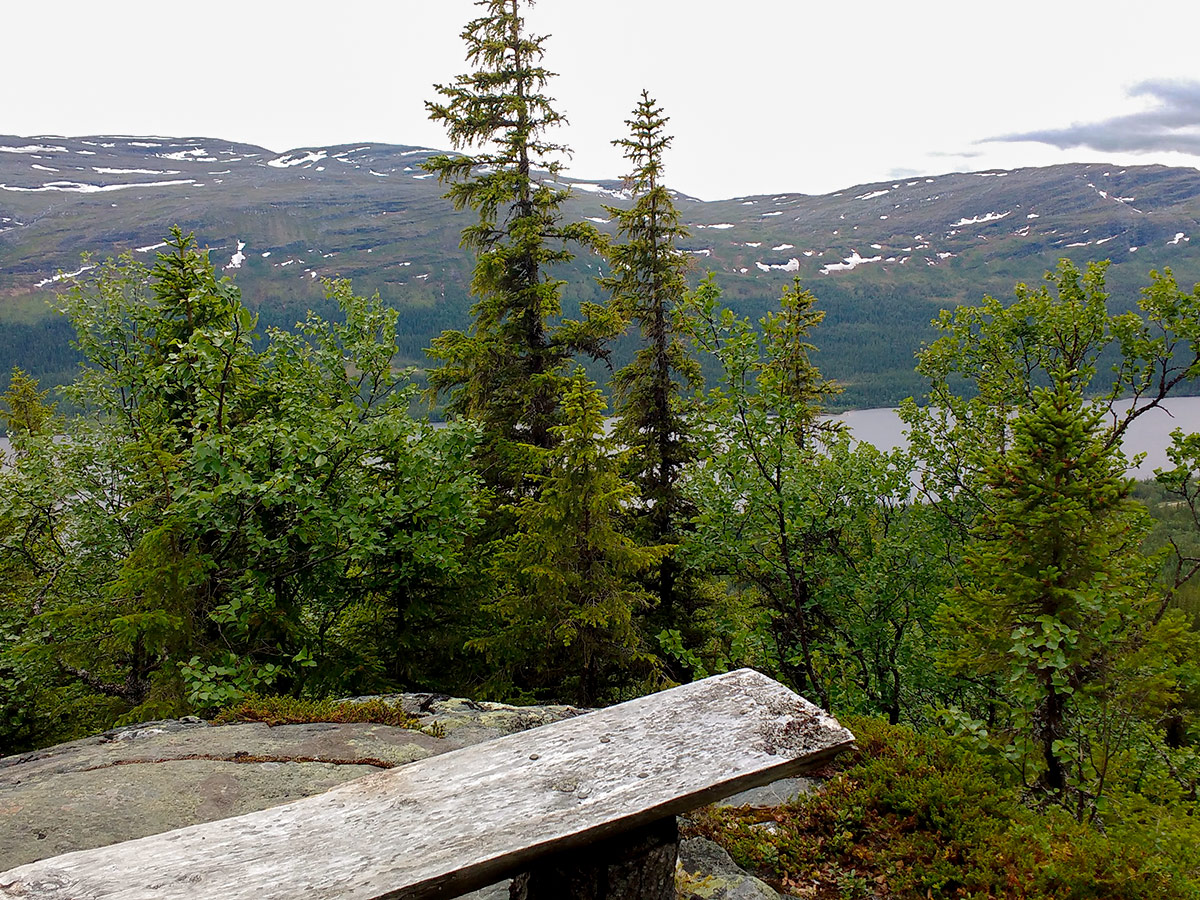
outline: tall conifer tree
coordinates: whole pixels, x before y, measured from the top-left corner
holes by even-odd
[[[599,236],[588,223],[563,223],[559,208],[569,194],[554,181],[568,148],[549,140],[546,133],[566,121],[545,91],[552,73],[542,66],[545,37],[527,35],[518,0],[478,0],[485,13],[468,24],[462,34],[474,71],[436,88],[443,101],[426,103],[432,119],[444,123],[456,150],[476,151],[432,157],[424,166],[451,185],[447,197],[460,209],[469,207],[477,212],[480,220],[462,231],[462,245],[478,254],[470,289],[477,299],[473,308],[474,322],[468,332],[448,331],[435,340],[429,354],[440,364],[429,373],[432,388],[449,396],[449,412],[478,421],[483,427],[483,467],[493,485],[512,491],[522,482],[521,443],[544,449],[553,446],[565,381],[565,364],[577,351],[599,356],[613,330],[597,306],[587,306],[588,322],[560,322],[562,282],[552,279],[549,268],[572,259],[571,245],[593,246]]]
[[[622,148],[634,171],[626,178],[635,199],[630,208],[605,207],[617,224],[619,242],[608,248],[613,274],[600,282],[612,294],[614,309],[641,329],[642,346],[631,363],[617,372],[612,381],[617,421],[615,435],[624,446],[641,448],[633,458],[630,474],[640,490],[642,502],[642,537],[656,544],[678,542],[680,523],[688,517],[687,505],[679,490],[679,471],[692,457],[678,400],[682,391],[699,383],[699,367],[673,328],[673,318],[686,290],[686,259],[675,243],[687,234],[668,190],[663,183],[663,154],[673,139],[664,132],[668,119],[645,89],[629,121],[630,136],[612,142]],[[670,557],[664,559],[654,587],[663,617],[671,619],[677,597],[678,562]]]

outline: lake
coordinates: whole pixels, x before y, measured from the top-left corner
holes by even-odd
[[[1155,468],[1168,466],[1166,450],[1170,443],[1170,432],[1177,428],[1190,432],[1200,432],[1200,396],[1169,399],[1162,407],[1144,413],[1130,425],[1123,442],[1123,449],[1128,457],[1144,452],[1147,456],[1140,466],[1129,470],[1132,476],[1139,479],[1153,478]],[[850,411],[834,418],[847,424],[855,438],[867,441],[882,450],[908,445],[903,433],[903,425],[894,408],[881,408]]]
[[[1143,414],[1131,426],[1122,445],[1128,457],[1144,452],[1147,456],[1141,465],[1131,470],[1131,475],[1139,479],[1152,478],[1156,467],[1163,467],[1168,464],[1166,449],[1170,443],[1170,432],[1178,427],[1187,432],[1200,432],[1200,396],[1169,399],[1162,407]],[[849,427],[855,438],[867,441],[879,448],[887,450],[906,445],[902,423],[893,407],[850,411],[834,417]],[[0,437],[0,450],[7,454],[10,448],[8,438]]]

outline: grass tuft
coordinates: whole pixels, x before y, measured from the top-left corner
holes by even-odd
[[[416,730],[438,737],[443,737],[445,733],[440,725],[423,726],[419,719],[406,713],[401,707],[376,699],[361,701],[344,701],[305,699],[284,696],[250,694],[235,704],[222,710],[213,720],[214,724],[229,724],[243,722],[261,722],[271,726],[290,724],[331,723],[373,723]]]

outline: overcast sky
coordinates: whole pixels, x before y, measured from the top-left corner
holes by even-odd
[[[526,14],[531,31],[548,35],[546,65],[559,74],[550,89],[571,122],[559,137],[575,151],[568,172],[582,178],[620,177],[626,165],[609,141],[624,134],[626,119],[644,86],[665,106],[676,141],[666,161],[671,186],[706,199],[779,192],[821,193],[901,176],[1082,161],[1200,166],[1200,4],[1192,0],[1147,0],[1118,4],[1103,0],[954,0],[903,4],[870,0],[543,0]],[[220,137],[282,150],[366,140],[447,148],[445,136],[424,114],[435,84],[466,70],[460,31],[477,10],[470,0],[354,0],[350,2],[215,0],[188,4],[142,0],[6,0],[2,17],[5,36],[0,132],[22,135],[144,134]]]

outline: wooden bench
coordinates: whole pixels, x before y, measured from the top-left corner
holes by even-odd
[[[556,723],[404,765],[283,806],[99,848],[61,855],[0,873],[0,899],[19,900],[415,900],[452,897],[515,876],[513,895],[550,900],[672,899],[676,846],[675,816],[734,793],[808,770],[852,744],[853,736],[826,714],[773,680],[745,668]]]

